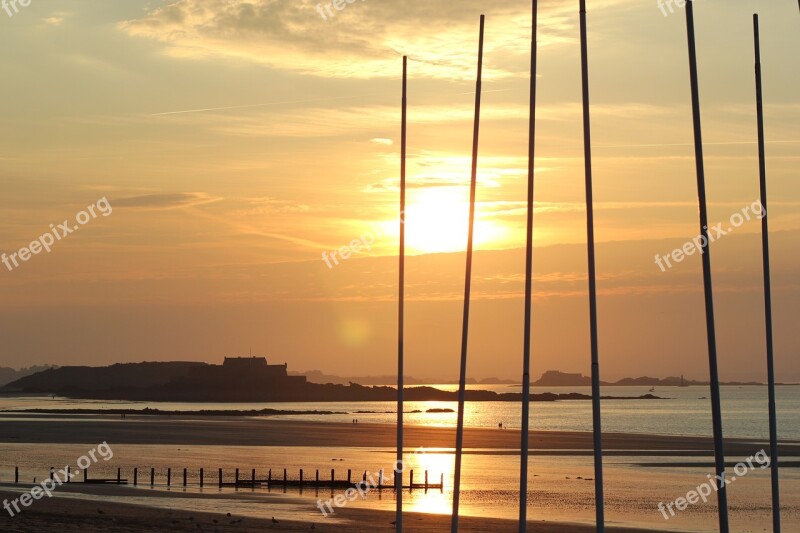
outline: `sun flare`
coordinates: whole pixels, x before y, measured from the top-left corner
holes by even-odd
[[[468,232],[469,206],[469,193],[467,188],[459,187],[437,187],[410,191],[405,212],[406,244],[409,253],[442,253],[462,251],[466,249]],[[503,234],[503,228],[482,215],[479,203],[476,207],[474,234],[474,247],[476,248],[496,242]],[[389,221],[389,228],[397,224]]]

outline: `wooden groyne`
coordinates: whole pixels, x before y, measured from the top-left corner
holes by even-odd
[[[139,486],[164,486],[160,481],[165,481],[165,486],[201,487],[214,486],[220,488],[247,488],[251,489],[262,488],[315,488],[347,490],[351,488],[365,490],[397,490],[392,477],[386,479],[383,469],[377,473],[363,472],[358,479],[354,479],[352,468],[347,470],[346,478],[342,476],[337,477],[335,469],[331,469],[329,477],[325,471],[322,476],[319,469],[314,470],[313,476],[307,476],[304,469],[299,469],[299,477],[289,477],[288,469],[284,468],[278,475],[273,475],[273,469],[266,470],[266,477],[259,477],[257,469],[251,468],[244,478],[239,468],[234,469],[232,480],[226,480],[223,468],[218,468],[215,476],[209,479],[204,468],[200,468],[196,480],[189,481],[189,469],[183,468],[181,480],[173,485],[172,468],[167,468],[165,476],[157,478],[156,469],[151,466],[148,477],[140,479],[140,469],[135,466],[132,470],[132,481],[122,477],[122,468],[117,468],[116,478],[94,478],[89,476],[89,469],[82,469],[81,473],[79,482],[87,484],[126,485]],[[438,482],[431,482],[428,471],[424,470],[424,477],[415,482],[414,471],[410,469],[407,482],[401,488],[405,490],[444,490],[444,474],[440,474]],[[14,484],[20,483],[20,468],[15,466]],[[50,479],[57,477],[55,467],[50,467]],[[69,483],[77,481],[69,478],[61,482]]]

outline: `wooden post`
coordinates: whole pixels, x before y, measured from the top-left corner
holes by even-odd
[[[268,476],[268,482],[271,482],[272,476],[272,471],[273,470],[269,469]]]
[[[428,480],[428,470],[425,470],[425,490],[427,491],[429,483]]]
[[[54,467],[51,466],[50,469],[50,478],[48,479],[53,480],[54,478],[54,474],[55,470]]]
[[[332,487],[335,479],[335,473],[334,469],[331,469],[331,481]]]
[[[348,469],[347,481],[348,485],[351,484],[351,469]]]
[[[287,477],[287,470],[285,467],[283,473],[283,477],[284,485],[285,485],[288,478]]]
[[[303,478],[303,470],[301,467],[300,472],[300,482],[302,486]]]
[[[133,476],[133,485],[136,486],[138,485],[138,468],[136,467],[134,467]]]
[[[383,469],[380,469],[379,474],[378,482],[378,486],[379,488],[382,486],[383,482]]]
[[[410,489],[413,489],[413,480],[414,472],[412,469],[410,472]]]
[[[316,469],[316,485],[319,485],[319,469]]]
[[[84,483],[86,483],[88,479],[88,467],[83,469],[83,479]]]
[[[364,471],[364,472],[363,476],[362,481],[366,482],[367,476],[367,471]]]
[[[254,487],[255,487],[256,479],[256,469],[252,469],[252,474],[251,479],[253,486]]]
[[[237,486],[238,488],[239,480],[239,468],[236,468],[235,471],[235,486]]]
[[[202,488],[204,487],[204,469],[202,468],[200,468],[199,477],[199,481],[201,489]]]
[[[121,484],[121,468],[118,467],[117,474],[117,483],[118,485]]]
[[[219,468],[218,473],[218,478],[219,488],[222,488],[223,484],[223,472],[222,468]]]
[[[66,479],[65,483],[69,483],[72,476],[71,477],[71,472],[72,472],[69,466],[66,466],[65,469],[66,473],[67,471]]]
[[[183,470],[183,486],[186,487],[187,485],[187,470],[185,467]]]
[[[171,486],[171,468],[168,468],[167,475],[167,485],[168,487]]]
[[[19,467],[17,466],[15,466],[15,484],[18,484],[19,482]]]
[[[154,485],[155,472],[155,468],[151,467],[150,478],[150,486],[153,487]]]
[[[440,491],[443,492],[444,484],[444,475],[445,474],[441,473],[440,482]]]

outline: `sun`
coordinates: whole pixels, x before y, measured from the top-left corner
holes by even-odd
[[[413,255],[423,254],[459,252],[466,250],[468,231],[469,205],[469,191],[467,187],[443,186],[412,189],[408,191],[405,214],[406,252]],[[509,239],[510,231],[503,223],[492,219],[492,214],[489,206],[479,201],[476,206],[473,249],[500,249]],[[399,233],[396,219],[384,220],[377,224],[377,232],[384,236],[391,236],[396,246]]]
[[[409,253],[442,253],[466,250],[468,231],[469,203],[469,190],[463,187],[437,187],[413,190],[409,192],[405,214],[406,242]],[[476,248],[491,242],[501,234],[500,228],[491,222],[483,219],[478,205],[476,215],[474,237],[474,244]]]

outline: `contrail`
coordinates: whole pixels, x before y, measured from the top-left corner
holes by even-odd
[[[362,95],[334,97],[329,98],[317,99],[298,100],[264,103],[244,105],[227,106],[196,109],[171,111],[150,114],[149,116],[163,116],[183,114],[200,113],[206,112],[253,108],[302,103],[324,102],[329,101],[360,98],[377,95],[382,93],[371,93]],[[495,89],[487,92],[503,92],[513,90],[511,89]],[[474,94],[473,90],[472,92],[454,93],[458,95]]]
[[[296,100],[265,103],[219,107],[185,110],[171,111],[158,113],[154,113],[148,116],[161,116],[181,114],[197,113],[214,111],[253,108],[300,103],[306,103],[359,98],[376,95],[381,93],[366,94],[351,96],[345,96],[317,99]]]

